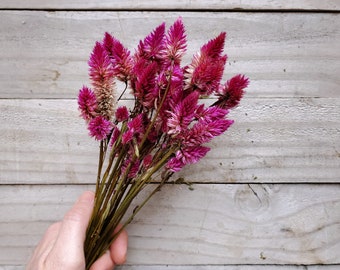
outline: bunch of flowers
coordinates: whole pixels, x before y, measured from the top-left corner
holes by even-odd
[[[100,142],[99,161],[93,214],[88,228],[85,249],[87,269],[104,253],[123,228],[127,225],[145,204],[170,178],[174,173],[180,171],[185,165],[195,163],[205,156],[210,149],[206,144],[226,131],[234,121],[227,118],[229,110],[239,104],[249,80],[243,75],[238,75],[223,83],[221,81],[227,58],[223,51],[226,36],[224,32],[202,46],[188,65],[181,66],[181,61],[187,47],[185,30],[181,17],[166,31],[165,22],[155,28],[145,39],[140,41],[134,55],[118,40],[107,32],[102,41],[96,43],[89,60],[89,72],[92,88],[84,86],[80,89],[78,99],[79,109],[88,126],[89,134]],[[115,229],[122,220],[133,200],[151,182],[158,183],[141,204],[135,208],[118,232],[114,233]],[[133,105],[129,108],[118,104],[127,88],[133,94]],[[117,81],[121,81],[125,87],[117,98]],[[207,97],[216,97],[210,106],[200,101]]]

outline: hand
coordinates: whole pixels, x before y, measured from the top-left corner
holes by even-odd
[[[84,244],[86,231],[92,211],[94,202],[94,194],[91,192],[84,192],[79,198],[72,208],[67,213],[62,221],[51,225],[36,248],[27,266],[26,270],[58,270],[62,269],[73,270],[85,270]],[[92,265],[90,270],[113,270],[115,265],[124,263],[126,258],[127,246],[127,233],[123,230],[111,246],[109,250]]]

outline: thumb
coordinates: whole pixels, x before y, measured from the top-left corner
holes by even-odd
[[[58,237],[52,250],[50,254],[53,258],[54,263],[58,265],[60,264],[64,267],[68,266],[73,269],[79,269],[83,268],[85,264],[84,255],[84,242],[85,240],[87,227],[90,219],[93,208],[94,202],[94,192],[87,191],[82,194],[72,208],[67,212],[62,221]]]

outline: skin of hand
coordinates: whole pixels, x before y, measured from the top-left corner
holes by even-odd
[[[66,214],[61,222],[53,223],[47,230],[45,234],[37,246],[25,270],[58,270],[62,269],[73,270],[85,270],[85,258],[83,248],[85,237],[87,227],[91,216],[94,203],[94,192],[86,191],[80,196],[78,200]],[[127,233],[124,229],[111,246],[109,250],[92,265],[90,270],[113,270],[115,265],[123,264],[126,259],[128,237]]]

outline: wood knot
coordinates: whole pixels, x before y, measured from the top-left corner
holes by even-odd
[[[241,212],[248,218],[255,221],[262,221],[271,217],[267,214],[269,206],[269,195],[267,189],[260,184],[249,184],[247,185],[241,185],[239,189],[236,192],[234,196],[234,201],[237,206]]]

